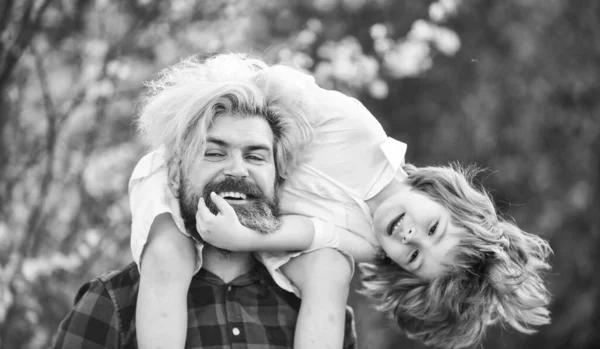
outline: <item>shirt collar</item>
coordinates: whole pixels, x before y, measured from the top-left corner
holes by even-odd
[[[224,285],[243,286],[258,282],[265,284],[270,284],[274,283],[268,272],[264,266],[260,263],[255,263],[254,267],[248,272],[237,277],[229,283],[225,283],[220,277],[209,271],[203,268],[193,277],[198,278],[215,285]]]

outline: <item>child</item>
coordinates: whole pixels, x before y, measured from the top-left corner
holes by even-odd
[[[391,315],[408,335],[427,344],[452,348],[469,346],[480,341],[488,324],[501,321],[523,332],[531,332],[530,325],[548,324],[548,293],[539,273],[549,267],[546,260],[551,250],[545,241],[527,233],[499,217],[489,196],[472,185],[470,173],[457,167],[416,167],[404,164],[405,145],[386,136],[380,124],[358,101],[339,93],[321,89],[305,74],[280,66],[269,67],[262,62],[235,55],[221,55],[203,64],[184,62],[165,75],[154,96],[160,96],[184,87],[191,79],[190,72],[197,69],[196,78],[222,85],[224,71],[247,71],[246,75],[229,76],[225,79],[243,80],[255,85],[266,97],[268,108],[278,107],[300,128],[299,145],[306,145],[295,171],[283,171],[288,177],[279,189],[279,207],[283,215],[280,228],[274,234],[262,235],[241,225],[229,203],[243,198],[243,193],[215,193],[199,201],[196,227],[203,241],[217,247],[233,251],[264,251],[257,255],[280,286],[303,297],[296,333],[295,349],[309,347],[306,337],[317,337],[311,346],[341,348],[341,317],[335,317],[332,324],[314,314],[339,311],[307,289],[316,284],[329,286],[345,300],[339,277],[305,283],[294,277],[302,267],[300,254],[323,248],[334,248],[362,264],[363,292],[377,302],[377,308]],[[159,243],[152,236],[164,236],[161,230],[188,234],[179,213],[177,199],[169,191],[163,152],[148,154],[137,166],[130,183],[133,218],[132,247],[134,258],[140,267]],[[177,304],[176,309],[161,321],[138,316],[138,341],[142,349],[160,333],[169,347],[183,348],[185,337],[185,286],[200,267],[202,244],[196,243],[196,260],[181,261],[188,267],[165,271],[175,276],[170,290],[163,298]],[[208,110],[213,100],[194,103],[195,110],[178,111],[178,102],[171,98],[168,107],[174,110],[162,110],[160,104],[148,104],[140,118],[140,125],[150,133],[157,113],[172,114],[174,118],[186,112],[202,116],[206,132],[214,115]],[[141,283],[138,305],[149,314],[161,315],[167,303],[154,304],[145,295],[147,290],[161,286]],[[200,142],[201,156],[211,156],[221,149]],[[162,259],[183,258],[175,252],[163,251]],[[206,203],[215,205],[219,212],[208,210]],[[139,209],[141,201],[153,209]],[[250,102],[241,98],[239,105]],[[241,110],[227,110],[234,114]]]

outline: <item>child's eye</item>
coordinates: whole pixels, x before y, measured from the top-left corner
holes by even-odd
[[[438,225],[437,221],[430,229],[428,234],[429,236],[434,235],[437,229]]]
[[[411,255],[409,259],[409,263],[411,263],[417,258],[419,254],[419,250],[415,250]]]

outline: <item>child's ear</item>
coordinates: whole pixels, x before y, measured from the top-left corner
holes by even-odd
[[[174,197],[178,198],[180,182],[181,170],[180,161],[171,161],[167,167],[168,175],[168,184],[171,191]]]

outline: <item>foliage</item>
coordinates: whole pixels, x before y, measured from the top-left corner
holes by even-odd
[[[531,337],[495,329],[489,336],[485,348],[587,348],[600,341],[600,284],[593,270],[600,260],[593,251],[600,246],[600,219],[594,208],[600,197],[599,87],[600,65],[600,4],[593,0],[510,0],[506,1],[462,0],[293,0],[285,1],[253,0],[167,1],[151,0],[4,0],[0,5],[0,339],[0,348],[47,348],[59,322],[69,309],[78,286],[92,277],[130,261],[128,239],[130,219],[127,194],[127,178],[145,150],[137,139],[132,120],[144,81],[186,55],[230,51],[248,52],[273,61],[284,61],[312,72],[320,84],[358,97],[377,116],[390,135],[409,144],[408,160],[419,165],[445,163],[454,159],[494,169],[479,179],[491,190],[501,210],[514,218],[524,229],[549,238],[555,251],[554,270],[548,279],[554,296],[553,323]],[[356,311],[361,348],[420,347],[395,330],[392,323],[371,310],[365,299],[353,294],[350,300]]]

